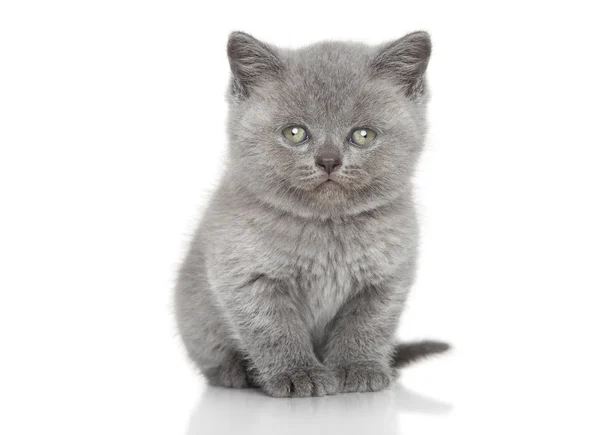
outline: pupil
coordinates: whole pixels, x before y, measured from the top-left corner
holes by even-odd
[[[362,130],[360,133],[363,138],[366,138],[367,134],[367,131],[366,130]]]
[[[294,136],[298,133],[298,129],[297,128],[293,128],[291,131],[292,135],[294,135]]]

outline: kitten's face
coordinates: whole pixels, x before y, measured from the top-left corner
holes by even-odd
[[[229,128],[231,144],[231,175],[262,200],[278,208],[301,215],[326,217],[353,214],[385,204],[401,194],[408,185],[423,142],[425,131],[424,111],[425,101],[423,77],[429,53],[429,40],[418,39],[416,48],[401,40],[379,49],[358,44],[340,43],[324,43],[293,51],[277,51],[243,34],[233,34],[229,48],[233,75]],[[424,46],[423,65],[416,65],[415,57]]]

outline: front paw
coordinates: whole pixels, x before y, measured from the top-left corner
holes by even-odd
[[[377,362],[356,362],[338,366],[337,370],[338,380],[340,392],[348,393],[351,392],[370,392],[379,391],[388,387],[395,378],[393,369],[386,364]]]
[[[275,397],[302,397],[321,396],[335,394],[338,390],[338,380],[334,372],[324,367],[313,367],[311,368],[294,368],[286,371],[266,378],[262,383],[262,389],[269,395]]]

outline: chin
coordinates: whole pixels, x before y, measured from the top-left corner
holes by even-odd
[[[316,186],[315,190],[318,191],[337,191],[342,190],[342,186],[337,182],[333,180],[327,180],[323,182],[322,182]]]
[[[338,183],[332,180],[328,180],[316,186],[312,192],[312,194],[319,198],[326,198],[332,201],[341,201],[345,198],[346,194],[345,189]]]
[[[267,201],[281,209],[304,217],[326,219],[354,215],[370,209],[374,198],[361,198],[356,196],[356,192],[350,190],[342,184],[334,180],[325,183],[321,181],[310,186],[304,185],[293,190],[283,190],[279,192],[282,195],[271,196],[267,196]]]

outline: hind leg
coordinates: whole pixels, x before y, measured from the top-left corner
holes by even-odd
[[[190,358],[211,385],[233,388],[246,388],[251,386],[247,368],[247,363],[242,354],[236,349],[235,342],[228,336],[226,328],[214,317],[214,313],[207,317],[205,310],[206,305],[199,311],[189,311],[187,315],[180,315],[179,322],[180,333]]]
[[[237,344],[232,337],[218,306],[213,300],[203,273],[201,262],[193,262],[188,261],[184,266],[180,275],[175,295],[175,305],[179,332],[189,357],[211,385],[233,388],[245,388],[251,386],[251,382],[247,372],[247,365],[242,353],[238,351]]]
[[[248,373],[246,362],[238,352],[230,352],[221,359],[220,363],[216,366],[200,368],[209,383],[212,385],[233,388],[247,388],[252,386],[252,382]]]

